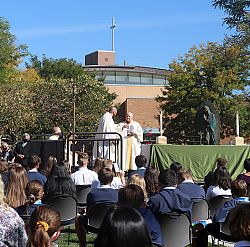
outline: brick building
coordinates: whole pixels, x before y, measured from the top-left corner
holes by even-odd
[[[96,78],[103,78],[105,84],[109,89],[110,92],[115,92],[118,96],[115,103],[120,103],[120,107],[118,113],[121,120],[124,120],[126,112],[132,112],[134,115],[134,119],[140,123],[143,128],[155,128],[159,129],[159,105],[154,98],[158,95],[161,95],[161,91],[167,84],[167,76],[169,75],[169,71],[165,69],[137,66],[121,66],[115,65],[115,52],[111,51],[101,51],[99,50],[85,56],[85,64],[84,69],[89,72],[93,72],[96,76]]]

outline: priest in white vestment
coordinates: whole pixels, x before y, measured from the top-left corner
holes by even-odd
[[[117,132],[121,134],[123,138],[123,151],[122,149],[123,157],[122,155],[123,161],[123,170],[135,170],[138,168],[137,167],[135,163],[135,157],[141,154],[141,143],[143,140],[143,130],[139,123],[133,120],[133,115],[130,111],[126,114],[126,118],[125,122],[122,122],[117,125]]]
[[[116,134],[111,134],[108,132],[116,132],[116,125],[114,122],[113,117],[116,116],[117,112],[117,108],[115,107],[110,107],[109,111],[104,114],[101,118],[99,122],[99,126],[98,127],[97,132],[106,132],[106,134],[96,134],[95,139],[107,139],[107,141],[99,141],[98,144],[96,140],[94,143],[93,152],[93,159],[96,159],[97,157],[101,157],[105,159],[110,159],[115,162],[115,146],[112,141],[108,141],[108,139],[114,139],[116,138]]]

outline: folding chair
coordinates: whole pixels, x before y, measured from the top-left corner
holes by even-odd
[[[166,241],[166,243],[164,243],[164,246],[173,247],[182,247],[188,245],[192,246],[191,245],[192,241],[191,234],[192,236],[191,229],[191,222],[190,218],[187,214],[183,213],[182,213],[170,212],[172,213],[164,214],[160,215],[158,218],[162,231],[163,236]]]

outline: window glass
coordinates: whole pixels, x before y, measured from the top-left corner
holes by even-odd
[[[127,73],[123,72],[116,72],[116,84],[127,84],[128,82],[128,78]]]
[[[106,79],[104,80],[105,84],[115,84],[115,72],[103,72],[103,77]]]
[[[127,83],[132,84],[140,84],[140,73],[129,73],[129,82]]]
[[[150,74],[141,74],[141,84],[152,84],[152,75]]]
[[[155,75],[153,77],[153,84],[156,85],[165,85],[166,81],[165,76]]]

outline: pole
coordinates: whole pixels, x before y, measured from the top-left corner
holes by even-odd
[[[115,22],[115,18],[113,16],[112,18],[112,24],[110,28],[111,28],[112,32],[112,51],[114,51],[114,30],[116,26]]]
[[[164,135],[163,134],[163,127],[162,129],[163,121],[163,117],[162,110],[160,110],[160,136]]]
[[[75,135],[76,123],[76,104],[75,100],[76,102],[75,91],[75,81],[73,81],[73,136]]]
[[[240,136],[239,125],[239,114],[237,110],[236,113],[236,136],[239,137]]]

